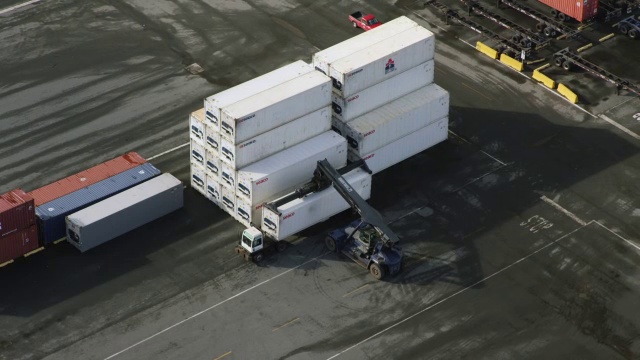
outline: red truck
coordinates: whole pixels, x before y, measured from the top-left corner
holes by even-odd
[[[363,15],[361,11],[357,11],[349,15],[349,21],[351,21],[354,28],[359,27],[366,31],[371,30],[383,24],[376,19],[376,18],[373,14],[369,14]]]

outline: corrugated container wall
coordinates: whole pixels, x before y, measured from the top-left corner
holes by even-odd
[[[599,4],[599,0],[586,0],[582,1],[566,0],[538,0],[542,3],[567,15],[575,19],[580,22],[584,22],[593,18],[597,15]]]
[[[422,27],[415,27],[390,38],[382,41],[360,52],[341,59],[333,63],[330,68],[330,76],[333,80],[334,87],[333,91],[343,97],[349,97],[371,86],[391,78],[434,58],[435,50],[435,38],[432,32]]]
[[[65,237],[65,216],[80,210],[150,179],[155,177],[162,172],[149,163],[147,163],[108,178],[74,192],[42,205],[36,208],[36,215],[38,219],[38,226],[40,234],[40,239],[44,245]]]
[[[312,63],[315,68],[329,76],[329,68],[332,63],[344,57],[361,51],[379,42],[418,25],[418,24],[405,16],[402,16],[385,23],[378,27],[372,30],[364,32],[314,54],[312,59]]]
[[[247,98],[222,109],[221,135],[235,144],[244,141],[331,104],[331,80],[320,72],[314,71],[277,86],[268,91]]]
[[[332,186],[322,191],[292,201],[283,205],[278,208],[279,214],[270,210],[263,206],[262,223],[261,229],[267,234],[277,240],[282,240],[320,222],[324,221],[333,216],[351,207]],[[351,185],[362,198],[366,200],[370,198],[371,194],[371,175],[363,170],[358,168],[344,175],[344,179]]]
[[[438,85],[431,84],[396,100],[376,110],[363,115],[344,125],[344,135],[347,139],[351,150],[359,154],[368,154],[387,144],[403,137],[448,115],[449,105],[449,93]]]
[[[275,199],[280,193],[292,191],[295,187],[311,180],[318,161],[325,159],[336,169],[344,167],[347,161],[347,143],[345,138],[332,131],[328,131],[239,170],[237,174],[237,189],[236,194],[251,206]]]
[[[131,152],[124,155],[105,162],[83,171],[30,192],[29,194],[34,198],[34,202],[36,207],[56,199],[120,173],[140,165],[146,163],[145,159],[135,152]]]
[[[242,168],[301,142],[330,130],[331,126],[331,106],[325,106],[325,107],[287,123],[240,143],[233,144],[225,138],[222,139],[221,160],[232,168],[237,169]]]
[[[35,214],[35,207],[33,197],[26,193],[21,189],[16,189],[0,195],[0,237],[4,236],[10,233],[30,227],[36,223]]]
[[[37,226],[34,225],[25,229],[15,231],[6,235],[0,239],[0,264],[17,258],[37,249],[39,247],[38,238]]]
[[[282,83],[313,71],[313,67],[301,60],[292,63],[262,75],[206,98],[205,101],[206,120],[209,125],[220,131],[220,126],[219,119],[221,119],[220,109],[251,96],[270,89]]]
[[[75,213],[68,216],[66,220],[67,240],[82,252],[86,251],[142,226],[183,207],[183,187],[181,182],[170,174],[165,173]]]
[[[448,118],[444,118],[418,130],[413,133],[388,144],[368,154],[360,155],[361,158],[365,160],[368,167],[375,174],[413,156],[447,139],[448,137]],[[354,161],[358,159],[358,155],[351,151],[348,153],[350,160]]]
[[[335,94],[332,95],[333,116],[344,122],[348,122],[362,115],[371,111],[375,112],[379,108],[386,104],[432,83],[434,78],[434,61],[430,60],[411,69],[410,69],[399,75],[367,88],[352,96],[345,99]]]

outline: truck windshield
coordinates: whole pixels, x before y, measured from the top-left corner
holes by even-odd
[[[370,25],[374,25],[378,23],[378,20],[374,18],[374,19],[369,20],[368,23]]]
[[[252,240],[252,239],[246,236],[247,235],[243,233],[242,237],[242,241],[247,247],[251,248]]]

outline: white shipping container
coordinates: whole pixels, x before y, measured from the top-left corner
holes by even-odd
[[[205,126],[205,145],[206,149],[213,152],[214,154],[219,155],[220,139],[220,133],[216,130],[209,126]]]
[[[191,113],[189,117],[190,134],[190,138],[195,141],[201,145],[205,144],[204,143],[205,134],[204,113],[204,108]]]
[[[65,217],[67,238],[69,242],[83,252],[113,239],[183,207],[183,199],[184,193],[182,183],[171,174],[165,173],[138,185]]]
[[[232,216],[236,219],[236,208],[235,210],[236,202],[236,198],[234,190],[224,186],[221,186],[221,194],[222,198],[220,206],[223,209]]]
[[[344,57],[364,50],[376,43],[400,33],[411,28],[419,25],[405,16],[402,16],[385,23],[375,29],[368,31],[362,33],[314,54],[312,60],[312,65],[317,69],[328,75],[330,65],[334,62]]]
[[[206,168],[205,168],[207,176],[210,176],[217,181],[219,181],[220,174],[221,170],[221,166],[220,161],[217,155],[207,149],[205,152],[206,153],[205,164]]]
[[[206,98],[204,102],[207,124],[220,131],[220,124],[218,120],[221,119],[220,109],[246,98],[267,90],[282,83],[308,73],[314,71],[313,67],[301,60],[294,62],[262,75]]]
[[[190,139],[190,147],[191,161],[203,167],[205,166],[205,157],[206,155],[205,150],[203,145],[199,143],[192,139]]]
[[[206,196],[206,189],[205,191],[206,181],[206,174],[204,168],[197,164],[192,162],[190,165],[191,171],[191,186],[202,194]]]
[[[334,94],[332,96],[333,115],[337,118],[345,122],[349,122],[355,118],[371,111],[377,111],[377,109],[386,104],[432,83],[434,78],[434,61],[430,60],[404,72],[399,75],[367,88],[354,95],[347,98]]]
[[[331,80],[324,74],[314,71],[283,83],[268,90],[235,103],[222,109],[221,128],[221,135],[229,140],[234,144],[243,142],[286,123],[322,108],[331,104]]]
[[[318,223],[322,222],[335,215],[351,207],[332,186],[322,191],[308,195],[303,198],[294,200],[277,208],[279,214],[265,207],[262,208],[261,228],[264,233],[277,240],[282,240]],[[363,170],[358,168],[344,175],[345,180],[349,183],[362,198],[366,200],[370,198],[371,192],[371,184],[372,176]]]
[[[346,139],[332,131],[328,131],[252,164],[237,171],[237,184],[236,195],[250,206],[254,206],[273,199],[283,192],[289,192],[311,179],[319,161],[325,159],[336,169],[344,167],[347,161],[347,146]]]
[[[221,161],[220,164],[220,177],[219,181],[223,187],[227,187],[235,191],[236,185],[236,178],[237,174],[236,171],[227,164]]]
[[[349,97],[371,86],[391,78],[434,58],[435,50],[435,38],[432,32],[422,27],[415,27],[377,43],[360,52],[345,57],[331,64],[329,76],[333,79],[334,87],[333,91],[344,97]]]
[[[248,227],[251,226],[254,219],[259,219],[261,215],[261,210],[262,204],[259,204],[253,207],[243,199],[237,196],[236,201],[236,218],[239,222]]]
[[[325,106],[325,107],[252,138],[240,143],[233,144],[225,138],[222,138],[221,155],[221,161],[235,169],[239,169],[306,140],[330,130],[331,126],[331,106]]]
[[[350,160],[354,161],[358,159],[358,156],[365,160],[370,170],[375,174],[442,142],[448,138],[448,118],[444,118],[438,121],[420,129],[406,136],[386,145],[368,154],[360,155],[350,150],[349,155]]]
[[[449,93],[438,85],[431,84],[387,104],[373,111],[367,113],[345,124],[344,129],[344,134],[351,149],[360,154],[368,154],[386,145],[434,122],[448,116],[449,102]]]
[[[207,174],[206,179],[206,195],[208,199],[217,204],[220,204],[221,198],[221,187],[218,181],[213,177]]]
[[[344,136],[344,126],[345,122],[338,118],[333,115],[332,116],[332,130],[338,134]]]

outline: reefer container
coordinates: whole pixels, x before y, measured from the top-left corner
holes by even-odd
[[[538,0],[542,3],[548,6],[581,22],[594,18],[597,14],[599,5],[599,0],[586,0],[582,1],[564,0]]]
[[[333,80],[334,87],[333,91],[343,97],[349,97],[371,86],[391,78],[434,58],[435,50],[435,38],[432,32],[422,27],[415,27],[375,44],[360,52],[350,55],[332,63],[330,67],[330,76]]]
[[[345,122],[333,115],[332,116],[332,130],[338,134],[343,135],[344,133],[344,126]]]
[[[206,118],[207,124],[220,131],[220,125],[218,120],[221,118],[220,109],[246,98],[267,90],[282,83],[313,71],[313,67],[301,60],[292,63],[262,75],[206,98],[205,102]]]
[[[197,164],[192,162],[190,165],[191,175],[191,186],[199,192],[204,195],[206,195],[206,188],[205,190],[206,182],[206,173],[204,168]]]
[[[210,176],[207,173],[206,180],[206,190],[207,194],[206,195],[208,199],[217,204],[219,204],[221,199],[221,187],[219,182],[214,177]]]
[[[371,171],[375,174],[387,168],[419,153],[447,139],[448,137],[448,118],[443,118],[406,136],[388,144],[368,154],[360,156],[366,163]],[[348,155],[350,160],[354,161],[358,159],[358,154],[350,151]]]
[[[239,222],[245,226],[250,227],[256,219],[260,219],[261,213],[262,203],[252,207],[245,199],[236,196],[236,218]],[[286,195],[285,193],[281,195]]]
[[[351,149],[358,154],[367,154],[430,124],[448,115],[449,105],[449,93],[438,85],[431,84],[400,98],[395,100],[376,110],[365,114],[349,122],[344,125],[344,134]]]
[[[204,108],[199,110],[191,113],[189,117],[190,134],[190,138],[195,141],[200,145],[204,145],[205,133],[206,133],[204,119]]]
[[[434,61],[430,60],[424,63],[406,71],[394,77],[360,91],[356,94],[346,98],[333,94],[332,97],[333,115],[344,122],[348,122],[355,118],[368,112],[373,111],[382,106],[394,100],[402,97],[412,92],[433,82],[434,76]]]
[[[321,134],[331,129],[331,106],[326,106],[318,110],[270,130],[245,141],[234,144],[229,141],[225,138],[222,138],[221,156],[220,160],[234,169],[239,169],[299,143],[317,135]]]
[[[375,28],[348,39],[314,54],[312,59],[312,63],[315,68],[325,74],[329,75],[329,68],[332,63],[342,58],[352,54],[357,53],[383,40],[391,37],[411,28],[419,25],[405,16],[402,16],[385,23]]]
[[[279,207],[277,213],[265,207],[262,208],[263,213],[262,218],[261,228],[264,233],[276,240],[282,240],[299,232],[309,227],[319,223],[351,207],[332,186],[322,191],[292,201]],[[372,176],[363,170],[358,168],[344,175],[345,180],[351,185],[362,198],[366,200],[370,198],[371,192],[371,184]]]
[[[206,157],[205,149],[203,145],[196,142],[195,140],[191,139],[190,142],[190,146],[191,162],[195,163],[201,166],[201,167],[205,167],[205,155]]]
[[[265,132],[331,104],[331,86],[329,77],[317,71],[313,71],[274,87],[267,91],[252,96],[221,109],[221,135],[235,144],[245,141]]]
[[[0,195],[0,237],[7,235],[7,234],[33,226],[36,222],[34,200],[32,196],[26,193],[21,189],[16,189]]]
[[[206,158],[206,172],[207,176],[211,176],[218,181],[220,174],[220,168],[221,166],[219,157],[212,152],[208,150],[205,150]]]
[[[170,174],[166,173],[161,175],[68,216],[66,220],[66,232],[67,240],[82,252],[93,248],[183,207],[183,187],[181,182]]]
[[[236,170],[229,166],[228,164],[221,162],[221,167],[220,182],[223,187],[227,187],[231,189],[235,192],[236,184],[236,174],[237,176]]]
[[[237,184],[236,195],[251,206],[260,204],[265,201],[273,200],[279,193],[291,191],[297,186],[311,180],[318,161],[325,159],[335,168],[341,168],[347,164],[347,144],[345,138],[332,131],[328,131],[250,165],[237,171]]]
[[[37,227],[36,225],[32,225],[32,226],[9,233],[0,238],[0,264],[10,261],[37,249],[39,247]]]
[[[235,208],[236,204],[236,196],[234,190],[224,186],[221,186],[221,194],[222,198],[220,207],[228,213],[235,218],[236,216],[236,212]]]
[[[206,142],[205,143],[206,150],[211,151],[215,154],[217,155],[219,154],[220,138],[220,133],[216,130],[209,126],[208,125],[205,129]]]
[[[95,183],[140,165],[146,163],[145,159],[135,152],[131,152],[121,156],[97,165],[93,167],[30,192],[29,194],[34,198],[34,203],[36,207]]]
[[[150,163],[147,163],[113,176],[52,201],[44,204],[36,208],[36,213],[40,238],[43,246],[57,240],[65,237],[65,216],[73,213],[96,203],[155,177],[162,173]]]

